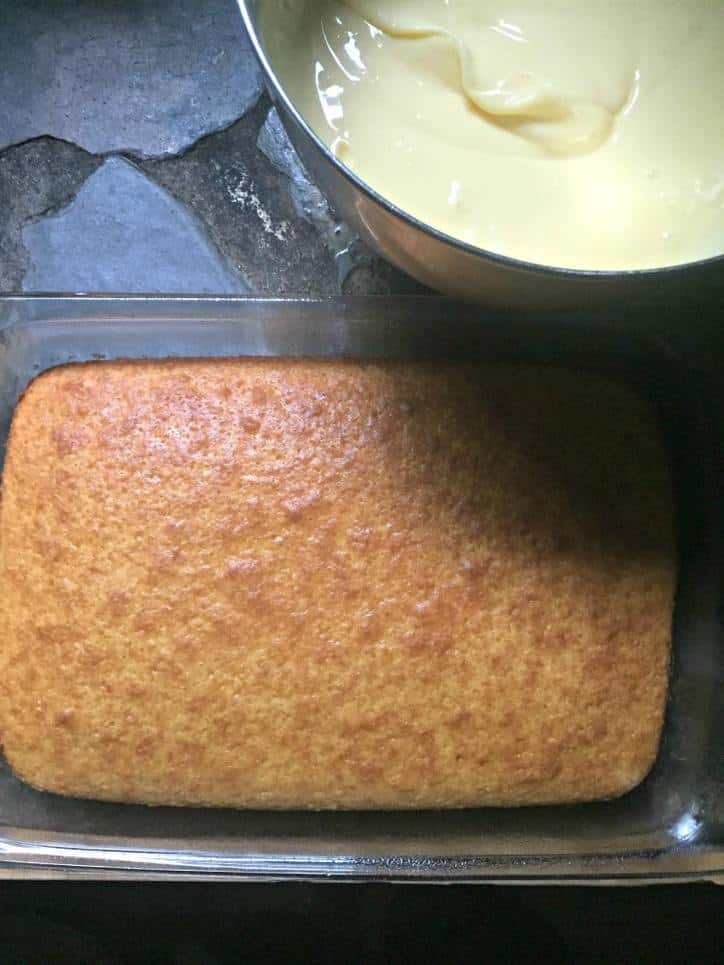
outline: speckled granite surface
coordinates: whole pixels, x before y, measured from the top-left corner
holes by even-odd
[[[265,295],[386,294],[422,291],[420,286],[368,251],[331,212],[302,169],[267,98],[234,0],[123,0],[114,4],[89,0],[22,0],[0,4],[0,291],[250,292]]]

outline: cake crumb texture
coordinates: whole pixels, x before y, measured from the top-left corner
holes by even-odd
[[[24,781],[62,794],[129,802],[274,808],[412,808],[569,802],[617,796],[641,782],[656,756],[666,698],[675,567],[671,486],[664,450],[650,406],[619,385],[588,376],[512,366],[231,359],[79,364],[53,369],[32,382],[16,409],[5,465],[0,523],[0,735],[8,763]]]

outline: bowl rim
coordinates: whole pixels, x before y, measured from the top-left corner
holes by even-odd
[[[398,206],[364,181],[335,156],[328,146],[317,134],[296,107],[269,60],[258,29],[254,8],[258,0],[236,0],[252,46],[268,84],[272,86],[275,96],[282,104],[295,123],[332,165],[337,172],[360,192],[385,210],[417,230],[434,238],[441,243],[475,257],[491,261],[505,268],[532,273],[603,282],[625,279],[652,278],[704,269],[719,264],[724,268],[724,252],[705,258],[657,267],[638,269],[602,270],[569,268],[528,261],[488,250],[455,237],[425,222]]]

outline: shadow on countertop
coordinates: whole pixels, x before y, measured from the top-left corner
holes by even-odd
[[[724,951],[724,891],[708,885],[661,886],[654,888],[530,888],[508,887],[277,884],[271,885],[132,884],[7,882],[0,886],[0,961],[5,965],[31,965],[48,962],[78,965],[122,965],[139,962],[162,965],[219,965],[250,962],[379,963],[423,962],[427,965],[490,962],[721,962]]]

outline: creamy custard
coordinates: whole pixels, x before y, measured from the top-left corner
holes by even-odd
[[[417,218],[465,242],[516,258],[559,267],[600,270],[653,268],[705,258],[724,252],[724,0],[317,0],[270,0],[261,7],[261,30],[272,62],[296,106],[337,156],[375,190]]]

